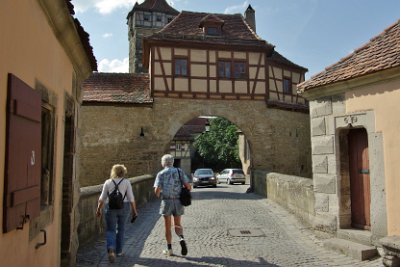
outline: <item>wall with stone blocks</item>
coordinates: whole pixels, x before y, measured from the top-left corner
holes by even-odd
[[[117,105],[83,105],[81,114],[82,126],[80,130],[81,150],[79,179],[82,186],[96,185],[102,183],[104,178],[109,176],[109,171],[114,163],[123,163],[128,169],[128,174],[132,176],[141,175],[145,173],[154,174],[161,169],[160,159],[163,154],[170,151],[170,143],[179,129],[188,121],[199,116],[217,116],[226,118],[233,123],[242,131],[249,143],[250,147],[252,163],[252,169],[263,169],[269,171],[301,176],[311,176],[311,154],[310,119],[308,114],[285,110],[268,108],[265,101],[229,100],[213,100],[156,98],[152,107]],[[141,127],[144,131],[144,136],[139,136]]]
[[[104,231],[105,223],[102,223],[99,218],[97,218],[95,214],[99,197],[102,190],[103,184],[93,186],[83,187],[81,189],[79,205],[80,221],[78,229],[79,243],[82,244],[90,241],[93,237],[98,236],[99,231]],[[141,176],[135,177],[129,179],[131,183],[137,206],[142,205],[155,198],[153,191],[154,180],[154,176],[150,175],[145,175]]]
[[[314,215],[314,209],[315,201],[313,189],[313,183],[312,179],[275,173],[268,173],[266,179],[267,197],[277,203],[294,213],[298,217],[304,222],[310,225],[313,225]]]

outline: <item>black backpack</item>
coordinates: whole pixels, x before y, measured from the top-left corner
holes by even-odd
[[[122,196],[121,192],[120,192],[118,187],[119,185],[123,180],[123,179],[120,180],[118,184],[117,185],[113,179],[112,178],[112,182],[113,182],[115,186],[114,190],[110,193],[108,194],[109,204],[109,208],[112,209],[122,209],[125,196],[126,196],[126,191],[124,196]]]

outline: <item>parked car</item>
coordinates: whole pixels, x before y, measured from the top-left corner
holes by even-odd
[[[203,168],[199,169],[196,169],[193,175],[193,187],[195,188],[199,186],[211,186],[209,185],[216,187],[217,185],[217,180],[214,173],[212,169],[208,168]]]
[[[232,168],[227,168],[229,169],[225,169],[222,171],[220,173],[217,177],[218,183],[224,182],[228,184],[238,183],[245,184],[246,180],[246,177],[242,169]]]

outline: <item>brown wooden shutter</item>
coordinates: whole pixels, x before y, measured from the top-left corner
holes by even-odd
[[[5,183],[5,191],[3,232],[8,232],[14,229],[23,227],[26,220],[36,218],[40,213],[40,191],[41,159],[41,96],[39,91],[34,90],[14,75],[9,74],[8,79],[7,123],[6,150]]]

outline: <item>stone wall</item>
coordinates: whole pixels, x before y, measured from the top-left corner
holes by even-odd
[[[102,190],[103,184],[98,185],[85,187],[81,188],[80,198],[79,205],[80,219],[80,223],[78,229],[79,244],[82,244],[90,240],[95,236],[98,236],[98,232],[104,231],[105,224],[98,218],[97,218],[95,214],[99,197]],[[142,176],[134,177],[129,179],[131,183],[137,206],[142,205],[155,198],[155,196],[153,192],[154,176],[150,175],[144,175]]]
[[[270,199],[291,211],[304,222],[310,225],[313,225],[314,217],[315,213],[314,208],[315,204],[315,200],[313,188],[313,183],[312,179],[275,173],[268,173],[266,179],[267,197]]]
[[[176,133],[187,121],[202,115],[224,117],[236,125],[243,133],[249,142],[253,169],[262,169],[275,172],[301,176],[311,176],[311,152],[309,114],[277,109],[267,108],[265,101],[237,100],[201,100],[156,98],[152,107],[143,107],[124,105],[89,105],[84,103],[82,107],[81,149],[80,172],[80,182],[82,186],[96,185],[103,182],[103,177],[108,177],[112,164],[121,163],[126,165],[130,176],[140,175],[144,173],[154,174],[161,168],[160,159],[163,154],[169,151],[169,146]],[[141,127],[144,129],[144,137],[139,136]]]

